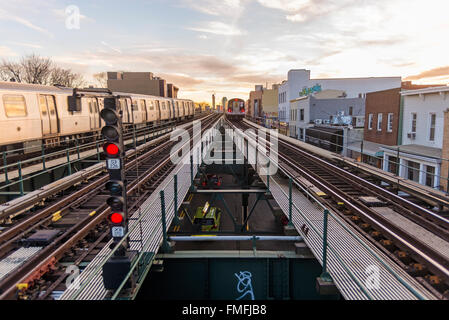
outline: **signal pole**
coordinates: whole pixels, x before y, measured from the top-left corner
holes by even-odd
[[[104,99],[104,108],[100,114],[106,125],[102,129],[102,134],[106,141],[103,148],[106,158],[106,165],[110,179],[105,186],[110,193],[107,203],[111,210],[108,219],[111,234],[113,241],[110,247],[112,250],[124,238],[128,231],[128,221],[126,179],[124,167],[125,151],[123,137],[122,112],[117,106],[117,99],[114,97]],[[107,261],[103,267],[103,280],[106,290],[112,290],[117,289],[129,271],[131,266],[131,261],[128,250],[129,244],[126,238],[111,258]],[[130,288],[130,282],[125,287]]]

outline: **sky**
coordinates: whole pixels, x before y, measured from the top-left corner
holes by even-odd
[[[202,101],[210,101],[213,92],[219,101],[223,97],[247,99],[250,91],[258,84],[270,85],[285,80],[289,69],[310,69],[312,78],[391,76],[401,76],[416,83],[449,83],[449,42],[447,38],[449,27],[449,1],[445,0],[178,0],[84,0],[80,1],[52,0],[0,0],[0,59],[17,60],[24,55],[33,53],[52,58],[58,65],[71,68],[85,77],[88,82],[93,82],[92,74],[107,71],[149,71],[180,87],[179,97]]]

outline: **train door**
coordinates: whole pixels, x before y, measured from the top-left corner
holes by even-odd
[[[58,122],[58,117],[55,100],[54,96],[50,95],[40,95],[39,98],[40,108],[41,112],[41,116],[43,135],[50,135],[59,133]]]
[[[94,123],[94,128],[92,129],[97,129],[101,128],[101,121],[99,104],[97,98],[92,98],[92,104]]]
[[[134,121],[131,121],[135,124],[139,123],[139,112],[138,101],[136,100],[132,100],[131,103],[132,114],[133,114],[132,120]]]
[[[99,128],[100,122],[100,120],[98,108],[98,104],[94,98],[88,98],[87,100],[89,112],[89,118],[90,128],[91,130],[95,130]]]
[[[142,123],[146,123],[148,120],[146,103],[145,100],[141,99],[140,101],[139,99],[140,104],[140,108],[142,116]]]
[[[120,109],[122,112],[122,116],[123,122],[127,123],[131,122],[131,113],[129,107],[129,105],[127,99],[123,98],[120,98],[119,101],[120,105]]]
[[[133,123],[133,113],[132,102],[130,98],[126,98],[125,101],[126,101],[127,113],[128,113],[127,120],[128,123]]]
[[[154,100],[154,105],[156,110],[157,118],[156,120],[159,121],[162,119],[161,111],[159,102],[158,100]]]
[[[170,103],[169,101],[165,101],[165,104],[168,111],[168,119],[171,120],[173,119],[173,113],[171,108]]]

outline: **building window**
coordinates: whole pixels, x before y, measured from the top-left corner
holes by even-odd
[[[435,113],[431,113],[430,116],[430,125],[429,140],[431,141],[435,141],[435,135],[436,119],[436,115]]]
[[[390,132],[392,132],[393,126],[393,113],[388,113],[387,131]]]
[[[435,167],[431,166],[426,166],[426,186],[433,187],[434,187],[435,175]]]
[[[353,107],[351,107],[353,106],[349,107],[349,116],[352,116],[353,114]]]
[[[304,109],[300,109],[300,121],[304,121]]]
[[[373,114],[369,114],[368,117],[368,129],[371,130],[372,130],[373,120]]]
[[[5,112],[7,117],[23,117],[27,116],[27,109],[24,96],[20,95],[4,95],[3,97],[3,101]]]
[[[377,131],[382,131],[382,122],[383,114],[381,113],[379,113],[377,119]]]
[[[301,128],[299,130],[299,139],[304,140],[304,130],[305,129]]]
[[[408,163],[407,170],[408,170],[407,174],[407,178],[410,180],[417,182],[419,182],[419,176],[420,168],[420,164],[416,162],[411,161],[407,161]]]
[[[411,116],[411,133],[416,133],[417,125],[417,113],[412,113]]]

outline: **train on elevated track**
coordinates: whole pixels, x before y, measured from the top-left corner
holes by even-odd
[[[230,119],[243,119],[245,116],[245,103],[243,99],[234,98],[227,101],[226,112],[226,117]]]
[[[0,82],[0,152],[11,150],[24,149],[21,152],[43,146],[57,146],[66,141],[77,139],[84,141],[94,139],[100,136],[100,130],[104,124],[100,116],[106,97],[117,96],[120,109],[123,113],[123,121],[125,125],[133,125],[137,128],[171,122],[177,122],[194,117],[195,111],[194,101],[183,99],[177,99],[146,95],[118,92],[112,92],[107,89],[76,89],[57,86],[48,86],[7,82]]]

